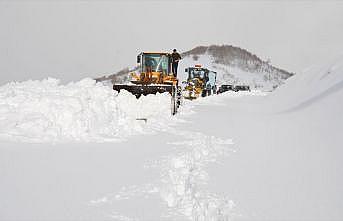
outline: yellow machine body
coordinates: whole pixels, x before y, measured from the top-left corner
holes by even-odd
[[[200,78],[194,78],[188,81],[186,87],[185,85],[184,91],[187,93],[184,93],[184,98],[192,100],[197,98],[200,96],[201,96],[204,86],[204,80]]]
[[[187,71],[188,75],[187,81],[183,82],[185,86],[183,90],[183,97],[186,99],[191,99],[189,100],[195,99],[201,96],[203,97],[208,96],[212,94],[215,94],[216,88],[216,77],[217,73],[201,67],[201,65],[195,65],[195,67],[190,67],[185,69],[185,73]]]
[[[138,85],[144,85],[161,84],[172,85],[176,86],[178,82],[178,78],[171,73],[171,61],[169,53],[159,52],[142,52],[137,56],[138,70],[135,72],[130,73],[131,77],[131,82]]]
[[[114,84],[113,89],[119,92],[122,90],[127,90],[138,98],[143,95],[153,94],[160,93],[168,92],[171,96],[172,100],[172,114],[175,114],[180,103],[179,89],[178,84],[178,78],[171,73],[171,57],[169,53],[159,52],[141,52],[137,57],[137,63],[138,65],[135,72],[130,72],[130,80],[131,84]]]

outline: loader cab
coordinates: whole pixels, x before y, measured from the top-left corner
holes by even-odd
[[[202,97],[208,96],[215,93],[216,91],[216,79],[217,73],[201,67],[201,65],[195,65],[195,67],[190,67],[185,69],[185,72],[189,73],[188,74],[187,81],[183,82],[185,85],[184,91],[186,92],[184,98],[194,99],[201,95]]]
[[[188,80],[195,79],[193,78],[205,79],[206,75],[207,75],[207,71],[206,69],[198,68],[189,68],[188,75]]]
[[[144,53],[140,53],[137,57],[137,63],[139,64],[140,72],[140,73],[153,72],[158,72],[163,74],[167,74],[171,72],[170,63],[171,65],[170,57],[168,53],[152,53],[142,52]]]
[[[188,77],[187,81],[191,81],[193,79],[197,78],[203,81],[208,85],[214,86],[216,83],[216,79],[217,73],[204,68],[198,67],[190,67],[192,68],[187,68],[186,67],[185,72],[188,72]]]
[[[184,83],[187,85],[192,85],[200,89],[204,87],[204,83],[207,81],[208,71],[208,70],[203,68],[197,67],[192,67],[184,69],[186,70],[184,71],[189,73],[188,74],[187,81]]]

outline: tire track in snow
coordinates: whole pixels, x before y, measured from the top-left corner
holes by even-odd
[[[149,184],[124,187],[120,191],[92,201],[91,204],[96,205],[103,203],[109,203],[120,200],[127,200],[134,197],[146,198],[159,195],[168,206],[168,210],[164,217],[165,219],[181,216],[186,216],[189,220],[200,221],[228,221],[235,217],[239,216],[235,211],[235,203],[227,197],[212,193],[207,190],[207,185],[210,181],[210,176],[206,171],[207,166],[211,163],[220,163],[220,160],[225,158],[236,150],[230,148],[232,141],[202,134],[198,132],[182,131],[178,131],[170,127],[169,133],[185,138],[186,141],[169,143],[167,144],[176,146],[176,153],[169,155],[148,163],[144,167],[148,169],[154,167],[160,168],[160,179]],[[122,220],[127,220],[129,216],[117,214],[114,218],[121,220],[120,217],[126,217]]]
[[[218,162],[222,158],[235,151],[227,146],[232,144],[232,140],[225,140],[195,132],[179,132],[174,129],[173,134],[179,135],[188,138],[189,140],[171,143],[183,150],[176,155],[170,156],[168,161],[162,166],[160,194],[162,198],[167,202],[171,214],[181,214],[187,217],[191,220],[199,221],[212,220],[231,220],[235,215],[235,203],[227,197],[212,193],[207,190],[207,185],[210,181],[210,177],[206,170],[207,164]]]

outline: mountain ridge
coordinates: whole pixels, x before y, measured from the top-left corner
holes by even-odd
[[[236,58],[240,58],[242,60],[242,64],[245,62],[247,70],[251,71],[251,69],[249,69],[249,61],[254,61],[259,63],[254,65],[267,65],[274,69],[279,71],[285,74],[290,76],[294,75],[294,73],[286,71],[286,70],[279,68],[276,67],[272,65],[268,61],[264,61],[260,58],[254,54],[253,54],[245,49],[236,46],[228,45],[212,45],[208,46],[198,46],[188,51],[181,53],[182,57],[191,56],[189,55],[197,56],[203,54],[208,53],[217,58],[217,60],[215,60],[215,63],[222,64],[231,65],[235,65],[231,62],[238,59]]]

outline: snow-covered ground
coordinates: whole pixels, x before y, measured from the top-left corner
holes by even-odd
[[[339,59],[327,65],[312,68],[291,78],[273,93],[268,94],[257,91],[236,93],[230,92],[185,103],[176,117],[170,117],[169,97],[164,94],[146,97],[138,101],[127,93],[117,95],[109,88],[88,79],[62,86],[54,79],[8,84],[0,87],[0,144],[0,220],[247,220],[342,220],[343,190],[343,152],[340,138],[343,130],[343,89],[343,58]],[[147,122],[140,120],[136,118],[147,118]]]

